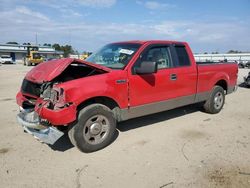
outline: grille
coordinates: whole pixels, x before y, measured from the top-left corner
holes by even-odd
[[[39,97],[40,96],[40,92],[41,84],[34,83],[25,79],[24,78],[21,89],[22,91],[22,93],[24,93],[32,95]]]

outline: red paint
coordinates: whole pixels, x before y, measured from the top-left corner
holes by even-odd
[[[76,119],[76,107],[75,105],[71,105],[71,106],[63,108],[64,109],[52,110],[45,107],[41,108],[37,108],[36,111],[38,111],[40,116],[52,123],[53,121],[53,125],[64,125],[68,124],[72,122]]]
[[[142,45],[134,56],[123,70],[114,70],[98,65],[79,60],[70,59],[54,60],[50,62],[42,63],[35,67],[27,74],[25,78],[36,83],[40,83],[53,80],[56,77],[70,64],[74,61],[85,64],[105,71],[106,73],[98,75],[86,77],[58,84],[53,87],[63,88],[64,92],[64,97],[63,101],[66,103],[70,102],[71,106],[58,110],[54,110],[48,109],[45,101],[40,98],[36,101],[36,105],[35,109],[39,114],[41,118],[46,119],[54,125],[64,125],[76,120],[77,110],[77,106],[89,99],[96,97],[107,97],[113,99],[121,109],[171,99],[183,96],[194,95],[201,92],[211,91],[216,82],[220,80],[225,80],[228,86],[236,86],[238,68],[236,64],[219,64],[203,66],[197,66],[190,48],[187,43],[184,43],[172,41],[131,41],[122,43],[140,43]],[[185,45],[191,62],[191,66],[185,67],[163,69],[154,74],[148,75],[132,75],[131,68],[141,53],[148,45],[155,44],[171,44],[176,43]],[[23,101],[27,100],[23,94],[20,91],[17,95],[17,103],[21,106]],[[179,78],[175,81],[170,80],[170,74],[176,74]],[[117,83],[117,80],[127,80],[123,83]]]

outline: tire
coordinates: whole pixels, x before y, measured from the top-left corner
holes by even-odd
[[[238,65],[239,68],[245,68],[244,64],[240,63]]]
[[[68,135],[69,139],[72,144],[72,145],[76,147],[76,142],[73,135],[74,135],[74,129],[75,131],[74,127],[75,125],[73,122],[70,126],[69,124],[68,131]]]
[[[206,112],[211,114],[215,114],[220,112],[224,105],[225,99],[225,94],[224,89],[220,86],[215,86],[213,89],[213,90],[210,95],[208,100],[205,103],[203,107]]]
[[[96,151],[101,149],[109,145],[113,140],[115,134],[116,128],[116,121],[112,112],[109,108],[101,104],[92,104],[82,109],[79,113],[77,122],[71,125],[70,125],[68,133],[69,138],[72,144],[76,147],[81,151],[87,153]]]

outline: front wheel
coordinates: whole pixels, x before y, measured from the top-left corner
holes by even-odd
[[[92,104],[82,109],[79,113],[78,117],[78,121],[73,125],[72,124],[68,133],[70,139],[73,145],[77,147],[80,151],[85,152],[91,152],[99,150],[105,147],[110,144],[113,140],[116,128],[116,121],[112,112],[109,108],[101,104]]]
[[[206,112],[211,114],[215,114],[220,112],[224,105],[225,100],[225,96],[224,89],[220,86],[215,86],[212,91],[208,100],[205,102],[204,107],[204,108]]]

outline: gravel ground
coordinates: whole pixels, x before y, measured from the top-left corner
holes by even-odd
[[[89,187],[117,187],[121,188],[134,187],[152,188],[187,187],[238,187],[250,187],[250,89],[239,87],[237,92],[227,96],[224,108],[219,114],[213,115],[204,113],[194,105],[127,121],[119,124],[116,139],[111,145],[100,151],[88,154],[82,153],[71,145],[66,135],[53,146],[49,146],[41,143],[28,134],[24,133],[22,128],[17,124],[15,116],[18,112],[18,107],[15,102],[15,97],[25,74],[30,68],[19,65],[1,65],[0,70],[0,129],[0,187]],[[249,70],[240,69],[238,83],[242,83]]]

